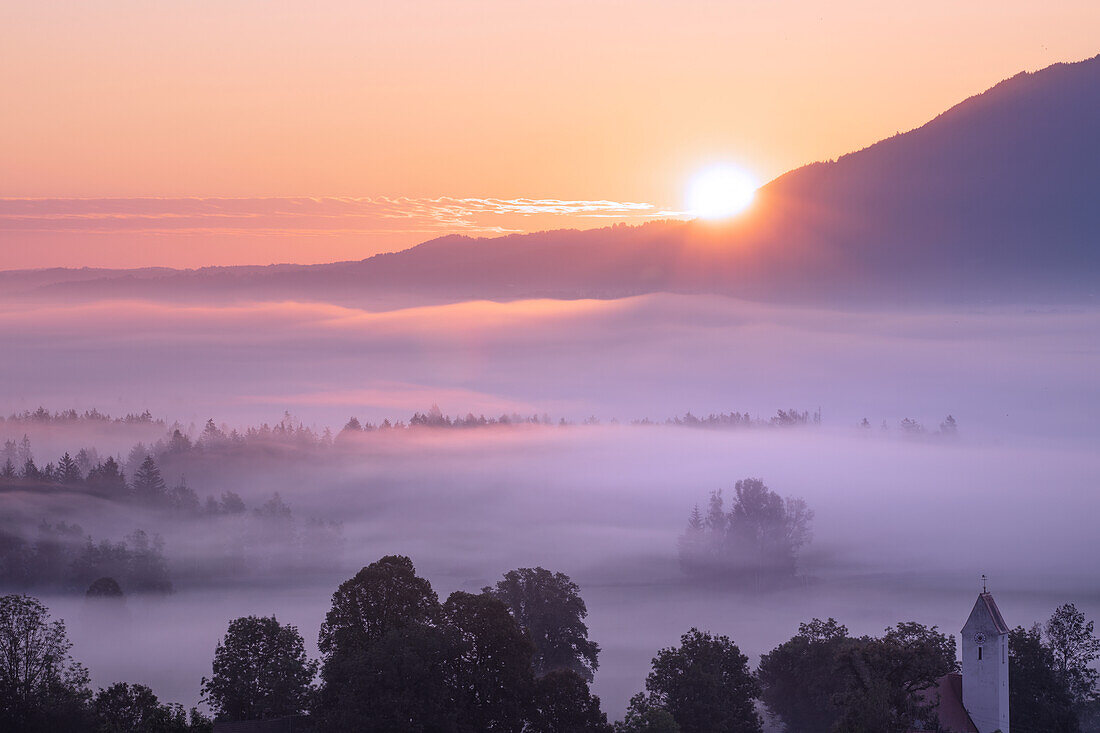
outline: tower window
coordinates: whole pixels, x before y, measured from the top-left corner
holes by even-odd
[[[983,647],[979,646],[978,648],[977,646],[977,657],[979,661],[982,660],[983,652]]]

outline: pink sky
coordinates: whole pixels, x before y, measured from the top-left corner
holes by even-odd
[[[0,267],[235,264],[356,259],[452,231],[488,233],[632,221],[683,208],[682,191],[693,172],[714,161],[735,161],[764,181],[804,162],[830,158],[909,128],[1014,73],[1095,55],[1100,5],[1084,0],[1045,4],[1016,0],[896,5],[855,0],[821,3],[565,0],[556,3],[484,0],[399,3],[353,0],[312,3],[105,1],[96,3],[6,3],[0,10],[0,93],[7,104],[0,126],[0,198],[51,198],[31,217],[24,202],[0,202]],[[572,202],[612,201],[649,207],[587,212],[540,207],[532,214],[498,203],[547,199]],[[397,216],[362,211],[331,215],[345,199],[409,203]],[[423,203],[440,199],[498,201],[455,220]],[[271,213],[271,199],[325,199],[311,215]],[[193,206],[192,198],[215,199],[240,215],[219,220]],[[112,199],[95,216],[73,198]]]

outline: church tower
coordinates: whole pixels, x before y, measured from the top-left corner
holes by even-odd
[[[962,703],[980,733],[1009,733],[1009,697],[1008,628],[991,594],[986,591],[983,584],[983,591],[979,596],[961,632],[962,662]]]

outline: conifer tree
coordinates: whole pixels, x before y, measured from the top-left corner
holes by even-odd
[[[21,474],[21,478],[25,481],[37,481],[41,480],[41,474],[32,458],[25,461]]]
[[[34,458],[29,437],[25,433],[18,447],[18,462],[26,465],[27,462],[33,462],[33,458]]]
[[[133,485],[134,493],[139,500],[151,503],[155,503],[164,498],[166,491],[166,485],[152,456],[147,455],[135,475]]]
[[[66,485],[75,485],[83,482],[83,477],[77,464],[66,451],[60,460],[57,467],[57,478],[59,484]]]
[[[95,466],[87,474],[87,484],[98,490],[115,497],[120,497],[128,493],[128,488],[123,471],[114,457],[108,457],[105,461]]]

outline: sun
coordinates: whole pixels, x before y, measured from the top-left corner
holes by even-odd
[[[694,175],[688,185],[685,196],[687,212],[696,217],[708,219],[723,219],[737,215],[749,207],[753,200],[757,186],[756,182],[748,172],[738,166],[727,164],[717,164],[703,169]]]

